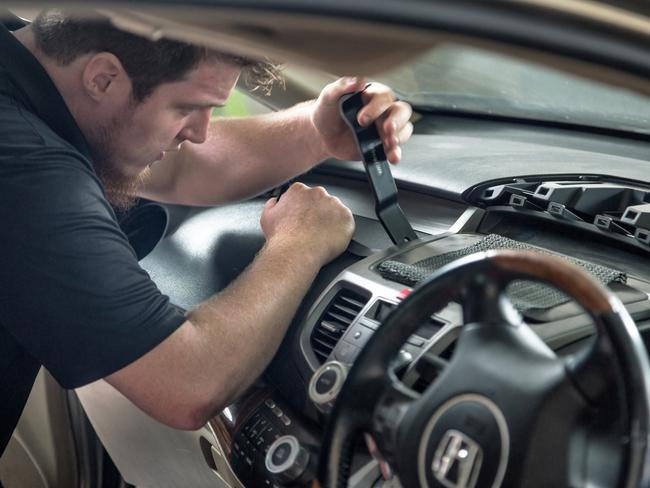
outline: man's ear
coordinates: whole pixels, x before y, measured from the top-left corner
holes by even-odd
[[[132,88],[131,81],[122,64],[116,56],[108,52],[101,52],[91,56],[85,66],[82,73],[82,81],[83,87],[88,96],[97,102],[103,102],[107,101],[113,103],[130,96]]]

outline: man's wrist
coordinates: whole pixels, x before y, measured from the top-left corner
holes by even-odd
[[[314,113],[316,109],[316,100],[311,100],[300,104],[301,111],[302,123],[304,126],[305,141],[310,152],[310,158],[314,165],[331,156],[327,149],[322,133],[318,130],[314,122]]]
[[[267,255],[276,261],[288,266],[297,267],[303,270],[316,273],[324,265],[324,259],[318,249],[311,247],[307,239],[301,241],[293,236],[283,235],[279,235],[268,239],[260,252],[260,255]]]

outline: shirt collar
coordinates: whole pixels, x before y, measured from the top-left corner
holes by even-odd
[[[25,46],[17,40],[5,26],[0,21],[0,63],[28,105],[27,108],[38,116],[58,135],[71,144],[89,160],[91,160],[91,154],[86,140],[69,110],[64,100],[44,68]]]

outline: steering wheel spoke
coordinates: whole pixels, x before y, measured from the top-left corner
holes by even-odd
[[[572,354],[566,361],[566,369],[569,376],[577,389],[583,396],[588,401],[592,404],[597,404],[602,395],[606,393],[615,378],[611,358],[611,346],[606,338],[600,335],[594,337],[578,351]]]
[[[516,311],[504,293],[506,285],[499,277],[486,273],[482,273],[474,276],[461,278],[462,288],[460,292],[463,314],[463,322],[467,324],[477,322],[486,323],[511,324],[519,322],[519,317]]]
[[[390,372],[385,377],[384,392],[374,409],[372,421],[372,429],[379,446],[384,455],[390,460],[393,456],[396,450],[398,434],[402,419],[413,403],[422,396],[404,384]]]

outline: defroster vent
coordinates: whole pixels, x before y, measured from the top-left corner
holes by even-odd
[[[335,346],[350,325],[359,314],[368,301],[368,298],[358,293],[348,289],[341,289],[336,294],[327,307],[314,328],[311,337],[311,341],[312,348],[320,363],[324,363]]]

